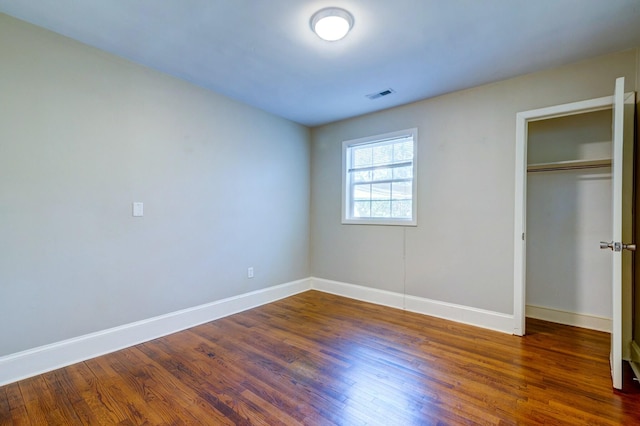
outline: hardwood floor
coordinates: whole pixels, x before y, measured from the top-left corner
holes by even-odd
[[[535,320],[527,321],[528,335],[522,338],[317,292],[311,291],[149,342],[22,381],[0,388],[0,424],[97,424],[322,425],[505,424],[640,424],[640,394],[633,384],[626,393],[613,392],[608,374],[608,334]]]

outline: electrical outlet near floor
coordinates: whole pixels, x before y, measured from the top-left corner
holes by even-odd
[[[254,278],[254,268],[252,267],[248,267],[247,272],[247,277],[250,278]]]

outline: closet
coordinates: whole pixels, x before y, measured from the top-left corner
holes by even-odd
[[[611,159],[612,153],[612,109],[595,111],[535,121],[528,123],[526,210],[527,230],[526,253],[526,316],[572,325],[606,331],[611,331],[612,305],[611,283],[612,261],[610,254],[599,249],[599,241],[611,235],[612,211],[611,207],[612,191]]]

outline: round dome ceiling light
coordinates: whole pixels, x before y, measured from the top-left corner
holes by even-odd
[[[337,8],[325,8],[315,13],[311,19],[311,28],[321,39],[328,41],[336,41],[344,38],[351,29],[354,22],[353,17],[350,13],[343,9]]]

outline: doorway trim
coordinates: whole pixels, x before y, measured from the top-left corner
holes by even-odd
[[[603,110],[612,108],[613,102],[613,95],[598,98],[520,112],[516,114],[515,179],[514,237],[514,321],[513,334],[520,336],[525,335],[526,299],[526,230],[527,192],[527,158],[528,124],[530,122]]]

